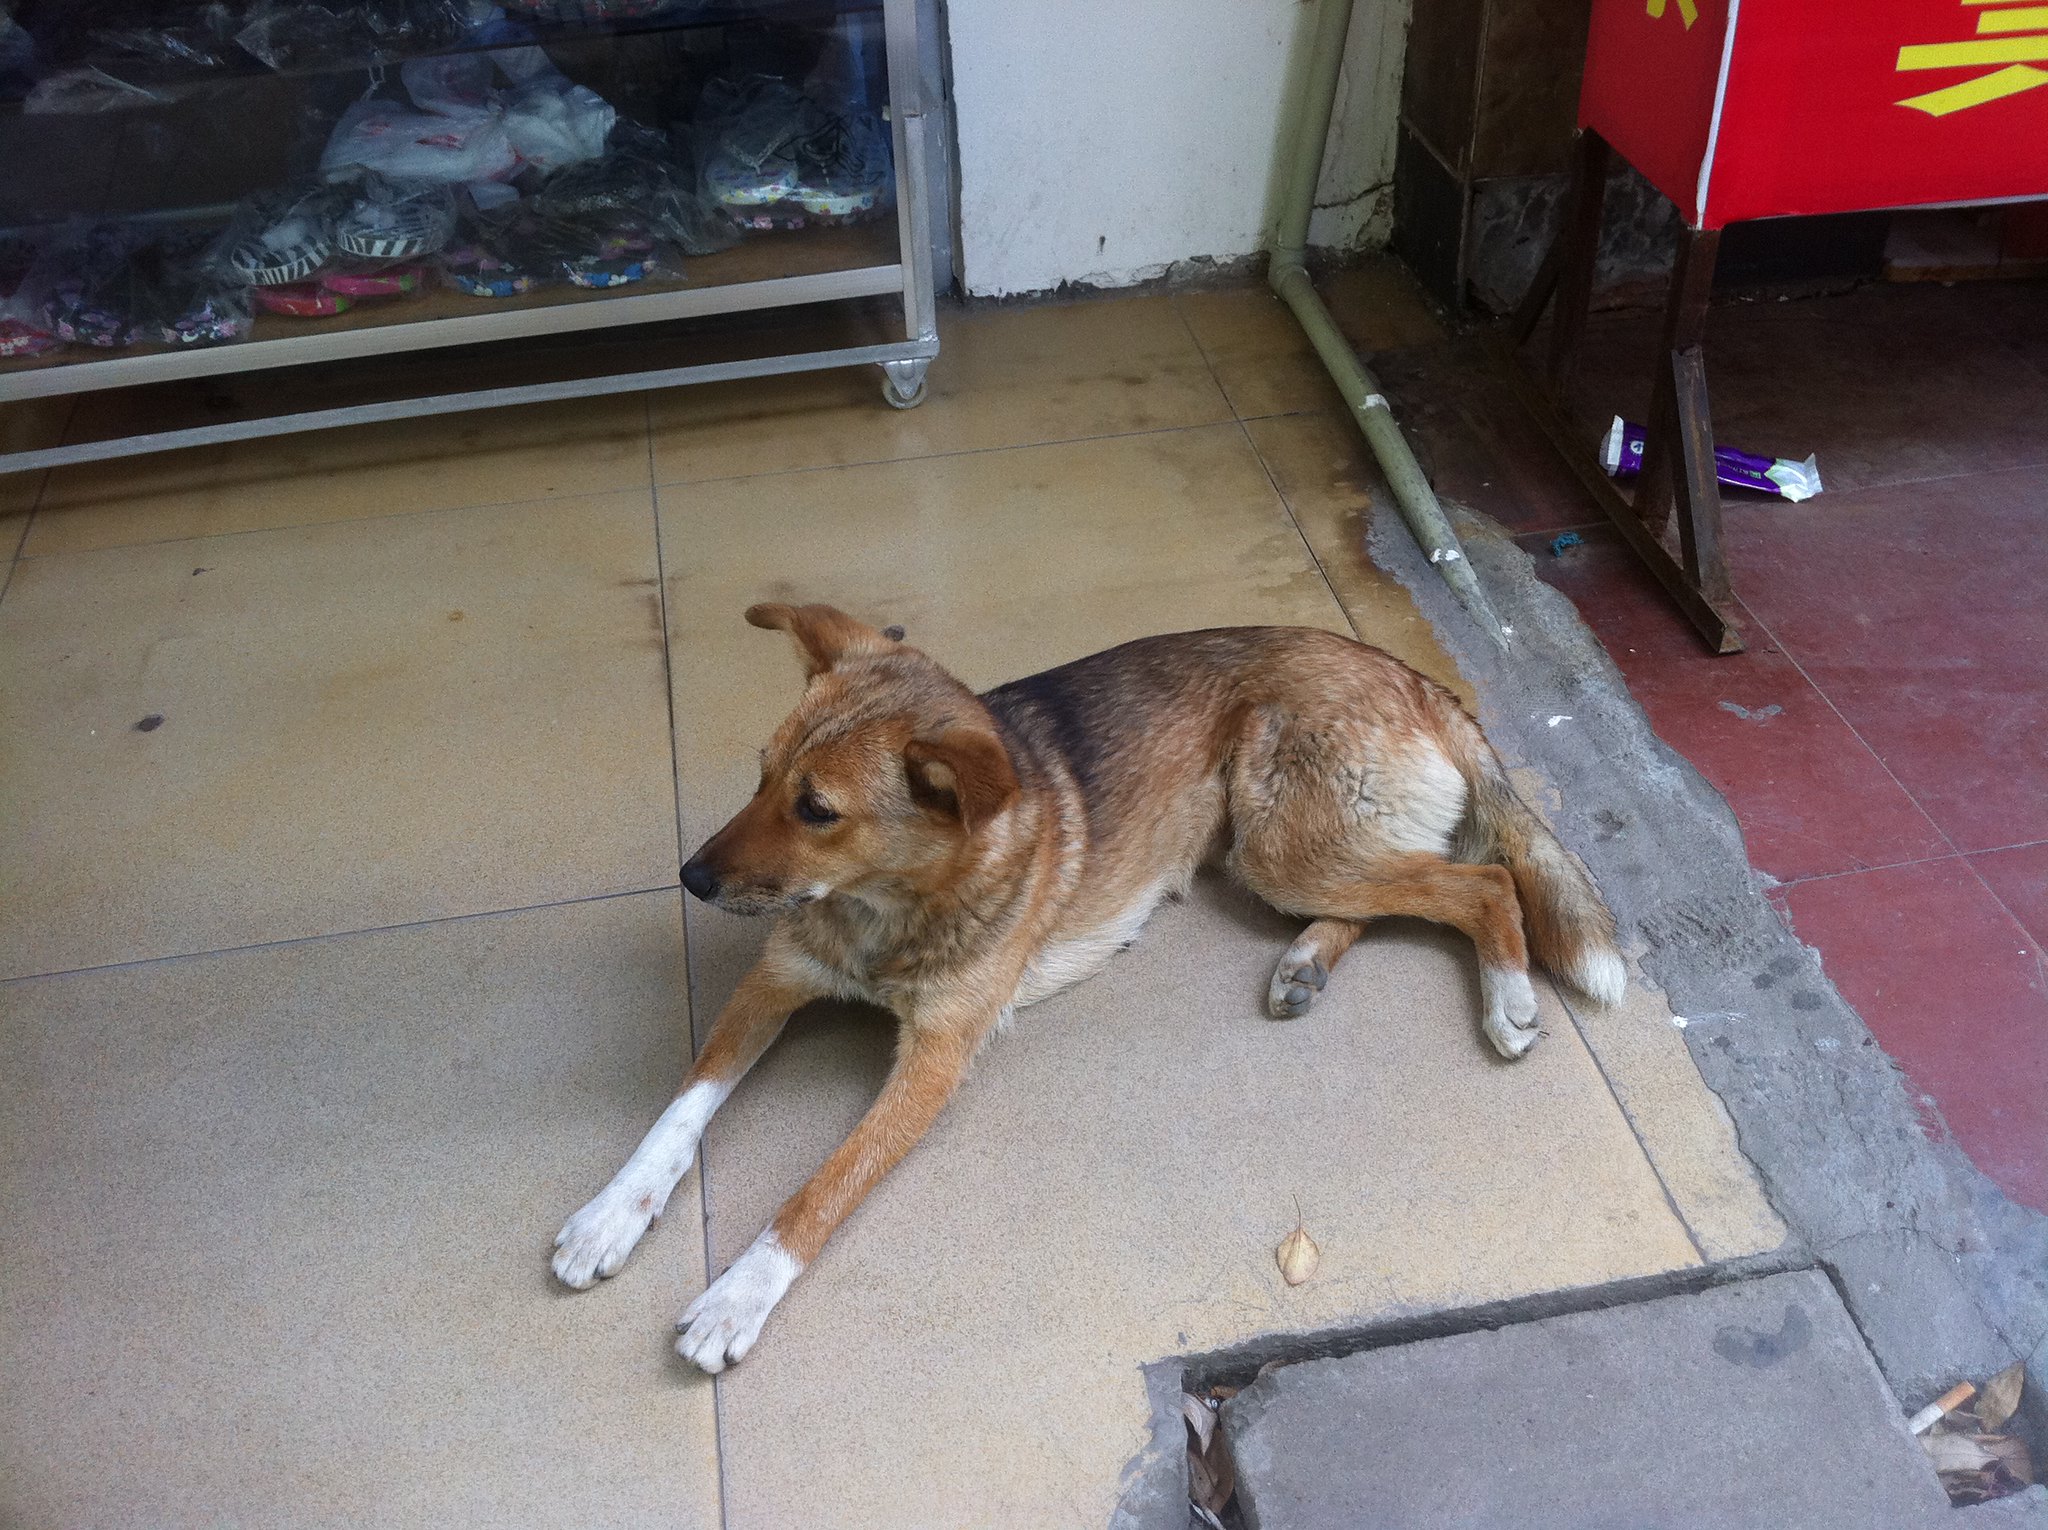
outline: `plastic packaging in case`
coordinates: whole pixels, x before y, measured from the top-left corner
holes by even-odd
[[[428,267],[423,262],[400,262],[360,270],[338,267],[322,271],[318,284],[332,293],[359,300],[372,300],[412,295],[422,290],[429,275]]]
[[[60,343],[49,322],[39,282],[46,275],[41,244],[24,234],[0,233],[0,358],[32,356],[53,349]]]
[[[260,286],[289,285],[306,281],[334,254],[334,223],[345,196],[335,188],[324,185],[270,193],[253,198],[236,211],[224,243],[225,260],[246,282]]]
[[[308,318],[328,317],[348,310],[353,304],[352,297],[332,290],[317,281],[260,287],[253,289],[254,302],[267,312],[287,317]]]

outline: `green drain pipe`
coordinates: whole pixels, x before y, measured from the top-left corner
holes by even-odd
[[[1293,312],[1342,395],[1390,485],[1403,518],[1432,563],[1464,607],[1494,641],[1505,648],[1509,634],[1496,617],[1455,534],[1393,417],[1378,383],[1347,342],[1314,288],[1304,264],[1308,231],[1354,0],[1321,0],[1305,86],[1297,108],[1276,242],[1269,262],[1269,285]]]

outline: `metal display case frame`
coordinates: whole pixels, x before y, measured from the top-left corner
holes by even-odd
[[[0,474],[304,431],[447,413],[868,364],[881,370],[883,399],[896,408],[911,408],[924,401],[926,369],[937,354],[931,188],[930,104],[921,65],[919,0],[881,0],[896,186],[896,259],[814,272],[642,293],[619,292],[443,317],[329,328],[183,351],[165,350],[0,370],[0,408],[32,399],[464,346],[508,344],[548,337],[847,300],[901,297],[904,337],[901,341],[781,352],[749,358],[384,399],[0,454]]]

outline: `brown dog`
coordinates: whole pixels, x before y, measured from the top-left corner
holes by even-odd
[[[683,1314],[678,1352],[712,1373],[745,1356],[775,1304],[836,1228],[931,1125],[989,1034],[1015,1010],[1094,973],[1211,857],[1275,907],[1312,921],[1278,961],[1266,1003],[1279,1019],[1304,1013],[1369,920],[1399,914],[1452,925],[1470,936],[1480,956],[1485,1035],[1506,1058],[1521,1057],[1538,1035],[1527,953],[1597,1001],[1617,1000],[1626,980],[1609,913],[1585,874],[1513,792],[1480,730],[1446,691],[1378,650],[1313,628],[1219,629],[1143,639],[977,696],[917,649],[827,606],[755,605],[747,621],[791,634],[810,677],[801,702],[765,748],[756,796],[682,868],[689,892],[734,912],[783,915],[714,1026],[676,1098],[612,1182],[561,1229],[552,1269],[576,1289],[616,1272],[693,1160],[706,1122],[799,1006],[822,997],[858,998],[889,1007],[902,1021],[894,1067],[868,1115],[757,1239]]]

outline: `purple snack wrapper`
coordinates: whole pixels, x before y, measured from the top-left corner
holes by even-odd
[[[1765,457],[1720,445],[1715,446],[1716,479],[1722,486],[1752,490],[1798,503],[1823,491],[1815,456],[1800,461]],[[1617,416],[1602,441],[1600,454],[1602,467],[1612,478],[1636,477],[1642,470],[1647,441],[1646,428]]]

